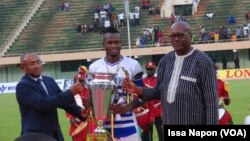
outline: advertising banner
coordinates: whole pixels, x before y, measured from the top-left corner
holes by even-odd
[[[250,68],[247,68],[243,69],[236,69],[220,70],[218,72],[219,78],[225,80],[230,80],[245,79],[250,79]]]
[[[18,82],[13,82],[9,83],[0,83],[0,94],[11,93],[15,93],[16,89],[16,86]],[[62,91],[63,90],[64,90],[70,87],[71,86],[68,86],[69,84],[67,83],[67,87],[65,86],[66,84],[65,85],[66,80],[64,79],[58,79],[56,80],[55,80],[58,85]],[[70,80],[69,80],[67,81],[72,81]],[[70,84],[72,84],[71,82]]]

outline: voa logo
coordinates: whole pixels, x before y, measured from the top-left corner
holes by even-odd
[[[2,93],[6,90],[7,86],[6,88],[3,84],[0,88],[1,93]]]

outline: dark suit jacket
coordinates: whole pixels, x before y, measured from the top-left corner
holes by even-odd
[[[85,120],[81,116],[81,107],[77,106],[75,102],[74,97],[70,90],[63,92],[61,90],[57,84],[54,79],[46,76],[42,76],[43,81],[46,86],[49,96],[48,96],[40,84],[28,76],[24,75],[17,85],[16,90],[16,97],[18,102],[21,115],[22,135],[32,132],[40,132],[45,133],[53,137],[59,141],[64,141],[63,137],[58,120],[57,107],[61,108],[65,110],[69,113],[76,116],[82,120]]]

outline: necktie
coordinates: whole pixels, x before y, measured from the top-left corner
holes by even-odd
[[[43,89],[45,91],[47,95],[49,95],[45,85],[42,79],[38,79],[37,81],[38,83]]]

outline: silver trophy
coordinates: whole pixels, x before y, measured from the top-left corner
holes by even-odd
[[[88,83],[90,97],[91,99],[93,116],[97,123],[97,128],[95,129],[95,133],[102,133],[106,134],[107,133],[103,126],[104,122],[104,120],[106,120],[109,115],[109,109],[113,99],[116,89],[116,85],[114,81],[115,78],[117,74],[111,73],[93,73],[89,72],[90,80]]]

